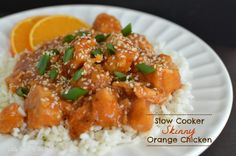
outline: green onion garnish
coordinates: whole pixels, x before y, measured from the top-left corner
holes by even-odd
[[[17,87],[16,93],[17,95],[22,97],[26,97],[29,92],[29,89],[25,87],[19,87],[18,89]]]
[[[154,72],[155,70],[156,69],[151,66],[144,64],[146,63],[140,63],[142,64],[137,64],[135,67],[141,72],[144,74],[149,74]]]
[[[131,34],[132,32],[132,26],[133,25],[129,24],[124,28],[123,27],[122,32],[123,36],[127,36]]]
[[[106,35],[106,36],[102,34],[98,34],[100,35],[96,35],[95,38],[98,43],[105,41],[110,35],[111,34]]]
[[[89,33],[84,31],[80,31],[76,33],[76,36],[81,36],[79,37],[84,36],[85,36]]]
[[[37,68],[40,75],[43,75],[45,72],[47,67],[50,60],[50,56],[47,54],[43,54],[45,55],[42,55],[37,65]]]
[[[51,80],[55,80],[58,74],[58,72],[56,68],[53,68],[49,73],[49,77]]]
[[[115,70],[114,75],[117,77],[115,78],[121,81],[125,81],[127,78],[127,77],[124,73],[116,71]]]
[[[63,38],[63,43],[69,43],[75,39],[75,36],[71,34],[68,35]]]
[[[66,49],[65,52],[64,56],[63,57],[63,62],[66,63],[71,59],[73,58],[74,52],[74,47],[70,47]]]
[[[75,100],[81,96],[82,96],[88,93],[88,91],[84,89],[76,87],[72,88],[66,93],[63,93],[62,96],[64,99],[69,100]]]
[[[84,70],[85,69],[81,68],[80,69],[76,71],[73,77],[73,80],[76,81],[81,78],[82,75]]]
[[[100,48],[98,49],[96,49],[91,52],[91,55],[94,57],[96,57],[96,55],[102,55],[102,52]]]
[[[114,46],[110,43],[109,42],[106,46],[110,55],[111,55],[115,54],[115,50]]]

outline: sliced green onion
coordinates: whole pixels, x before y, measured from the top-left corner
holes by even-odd
[[[111,55],[115,54],[115,50],[114,46],[110,43],[109,42],[106,46],[110,55]]]
[[[116,71],[115,70],[114,75],[117,77],[115,78],[121,81],[125,81],[127,78],[127,77],[124,73]]]
[[[56,68],[53,68],[49,73],[49,77],[51,80],[55,80],[58,74],[58,72]]]
[[[64,99],[69,100],[75,100],[81,96],[82,96],[88,93],[88,91],[84,89],[76,87],[72,88],[66,93],[63,93],[62,96]]]
[[[93,50],[91,53],[92,56],[95,57],[97,56],[95,55],[102,55],[102,52],[100,48]]]
[[[122,32],[123,36],[127,36],[131,34],[132,32],[132,26],[133,25],[129,24],[124,28],[123,27]]]
[[[140,63],[142,64],[137,64],[135,67],[141,72],[144,74],[149,74],[154,72],[155,70],[156,69],[151,66],[144,64],[146,63]]]
[[[26,97],[29,92],[29,89],[25,87],[19,87],[18,89],[17,87],[16,94],[21,97]]]
[[[75,36],[71,34],[67,35],[63,38],[63,43],[69,43],[75,39]]]
[[[66,63],[73,58],[74,52],[74,47],[70,47],[66,49],[65,52],[64,56],[63,57],[63,62]]]
[[[76,33],[76,36],[81,36],[79,37],[84,36],[85,36],[89,33],[84,31],[80,31]]]
[[[43,75],[45,72],[47,68],[48,64],[50,60],[50,56],[47,54],[43,54],[45,55],[42,55],[37,65],[37,68],[40,75]]]
[[[85,69],[81,68],[80,69],[76,71],[73,77],[73,80],[76,81],[81,78],[82,75],[84,70]]]
[[[110,35],[111,34],[106,35],[106,36],[103,34],[98,34],[100,35],[96,35],[95,38],[98,43],[105,41]]]

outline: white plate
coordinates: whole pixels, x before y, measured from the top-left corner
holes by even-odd
[[[193,113],[202,113],[213,114],[202,128],[200,133],[204,136],[208,136],[215,140],[225,126],[231,111],[233,97],[231,81],[228,73],[223,63],[214,51],[202,40],[187,30],[171,22],[156,16],[141,12],[117,7],[94,5],[68,5],[66,6],[59,6],[36,9],[15,14],[0,19],[0,52],[4,52],[9,51],[9,33],[13,25],[18,21],[27,17],[35,15],[62,14],[69,14],[80,18],[89,23],[91,23],[95,19],[96,15],[102,12],[106,12],[115,16],[120,20],[123,26],[131,22],[132,24],[134,32],[142,33],[147,36],[149,40],[155,40],[159,42],[165,42],[168,48],[175,50],[182,54],[187,60],[193,73],[193,77],[190,81],[193,87],[194,100],[191,102],[195,109]],[[148,156],[161,155],[198,155],[204,151],[208,146],[186,147],[146,147],[143,145],[132,145],[130,146],[124,146],[116,148],[106,155],[117,155],[128,156],[132,155],[141,156],[150,155]],[[47,149],[35,152],[35,150],[21,148],[20,151],[15,151],[14,146],[15,145],[19,146],[20,142],[11,137],[1,136],[0,139],[0,154],[5,156],[10,155],[24,156],[33,155],[57,155],[59,154],[55,151]],[[11,148],[11,150],[5,150]]]

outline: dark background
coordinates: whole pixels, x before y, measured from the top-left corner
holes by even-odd
[[[13,13],[29,9],[46,6],[64,4],[93,4],[114,5],[144,11],[170,20],[190,30],[204,40],[216,51],[223,61],[228,69],[232,80],[233,85],[235,85],[236,77],[236,6],[236,0],[30,0],[18,0],[20,1],[12,0],[0,0],[0,17]],[[206,156],[215,156],[213,155],[221,156],[228,155],[226,156],[236,155],[236,126],[235,119],[236,121],[235,107],[233,107],[230,119],[223,131],[216,141],[201,155]]]

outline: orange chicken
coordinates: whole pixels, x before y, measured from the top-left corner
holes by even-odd
[[[132,106],[130,111],[128,115],[128,121],[131,127],[136,130],[140,132],[144,132],[150,130],[152,128],[153,118],[150,114],[149,107],[149,106],[144,99],[135,99],[132,104]]]
[[[53,93],[51,91],[44,87],[40,86],[35,86],[37,87],[32,87],[25,101],[25,108],[27,115],[27,121],[28,127],[34,129],[58,125],[62,119],[63,115],[62,111],[61,111],[59,102],[53,97]]]
[[[80,107],[76,110],[72,112],[71,113],[68,119],[68,124],[69,132],[70,136],[74,139],[79,137],[80,135],[81,134],[87,131],[92,126],[93,122],[94,121],[90,111],[91,109],[89,104],[86,104],[81,107]]]
[[[9,133],[11,132],[13,128],[17,128],[21,127],[21,126],[23,123],[23,117],[21,113],[19,111],[19,105],[14,103],[12,104],[11,104],[3,109],[1,113],[0,111],[0,133]]]
[[[118,103],[117,98],[110,88],[105,88],[98,91],[97,92],[94,96],[92,102],[92,109],[95,119],[96,124],[101,126],[103,127],[107,127],[118,126],[121,113],[121,109],[119,107]]]
[[[165,93],[170,94],[171,94],[175,91],[181,87],[181,78],[179,72],[179,71],[176,66],[172,61],[171,57],[163,54],[162,54],[158,56],[158,57],[160,61],[159,64],[161,64],[161,66],[157,66],[157,68],[155,72],[147,75],[145,75],[146,79],[153,84],[153,86],[159,89],[162,89]]]
[[[101,13],[103,14],[98,15],[95,20],[93,24],[93,29],[99,32],[108,33],[116,32],[120,32],[121,30],[121,26],[119,21],[113,16],[109,15],[105,13]]]

